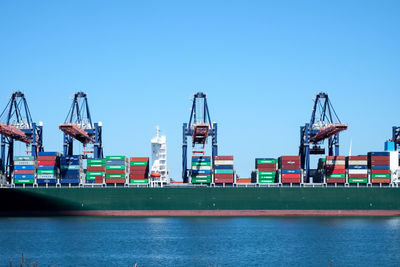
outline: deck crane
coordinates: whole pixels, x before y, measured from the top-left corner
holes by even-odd
[[[59,125],[59,129],[64,132],[63,141],[64,139],[64,155],[73,155],[73,141],[74,139],[82,143],[84,148],[83,153],[93,153],[93,158],[103,158],[102,135],[102,126],[101,122],[97,123],[93,123],[91,117],[86,93],[82,92],[78,92],[74,94],[72,105],[66,118],[63,124]],[[93,151],[85,151],[87,145],[93,145]]]
[[[334,109],[327,93],[322,92],[317,94],[315,99],[310,122],[300,127],[300,141],[299,154],[301,158],[301,163],[304,170],[305,182],[312,182],[310,174],[310,155],[325,154],[324,141],[328,139],[328,156],[339,156],[339,133],[347,129],[349,125],[341,123],[341,122]]]
[[[41,122],[38,124],[33,121],[31,115],[24,93],[20,91],[17,91],[12,94],[6,107],[0,115],[0,126],[1,144],[0,142],[1,150],[0,173],[4,174],[9,179],[13,171],[14,166],[13,162],[14,154],[14,142],[18,141],[26,144],[26,153],[31,155],[36,159],[39,151],[43,151],[43,127]]]
[[[190,118],[188,123],[183,123],[183,133],[182,156],[182,178],[185,183],[189,182],[188,181],[189,172],[187,166],[187,138],[190,137],[192,138],[192,155],[205,155],[205,151],[208,137],[212,137],[212,159],[218,155],[217,134],[217,123],[211,123],[211,121],[207,102],[206,93],[199,92],[194,94]]]

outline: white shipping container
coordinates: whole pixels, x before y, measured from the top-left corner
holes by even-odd
[[[232,160],[215,160],[214,163],[216,165],[233,165],[234,163],[234,161]]]
[[[35,161],[14,161],[14,165],[35,165]]]
[[[211,166],[192,166],[192,170],[211,170]]]
[[[368,165],[368,161],[367,160],[363,161],[365,160],[351,160],[347,162],[349,163],[347,164],[352,165]]]
[[[348,170],[349,172],[347,173],[352,174],[368,174],[368,170],[366,169],[350,169]]]
[[[345,165],[345,160],[326,160],[326,165]]]

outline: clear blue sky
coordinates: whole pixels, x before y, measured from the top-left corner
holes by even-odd
[[[351,138],[353,154],[364,154],[370,151],[382,150],[384,141],[391,136],[391,126],[400,124],[399,106],[400,86],[400,1],[99,1],[1,1],[0,6],[0,108],[5,106],[12,91],[18,89],[26,93],[34,120],[44,122],[44,141],[46,151],[62,151],[62,134],[57,128],[67,115],[73,92],[80,90],[87,92],[93,119],[104,123],[104,150],[106,155],[150,156],[150,141],[158,124],[167,136],[169,155],[168,163],[173,177],[181,178],[181,124],[189,120],[190,96],[197,91],[207,92],[212,120],[219,123],[219,155],[235,155],[235,166],[242,177],[248,177],[254,166],[254,157],[274,157],[298,154],[299,126],[310,120],[313,95],[320,91],[328,92],[340,119],[349,124],[349,130],[341,135],[342,153],[347,155]],[[17,145],[17,151],[23,151],[23,145]]]

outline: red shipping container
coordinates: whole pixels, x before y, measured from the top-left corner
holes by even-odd
[[[216,174],[215,173],[214,178],[217,178],[226,179],[224,178],[229,179],[233,179],[233,174]]]
[[[147,161],[148,163],[149,159],[148,157],[131,157],[130,160],[132,162],[142,162]]]
[[[147,175],[143,174],[142,175],[138,174],[130,174],[129,177],[131,179],[146,179],[148,178]]]
[[[325,182],[330,183],[345,183],[345,179],[343,178],[329,178],[325,180],[327,181]]]
[[[300,162],[300,156],[281,156],[280,159],[281,161],[288,160],[299,160]]]
[[[376,160],[380,161],[381,160],[390,160],[390,156],[372,156],[371,155],[370,160]]]
[[[106,170],[105,174],[126,174],[128,173],[123,170]]]
[[[237,179],[236,182],[237,183],[251,183],[251,178],[239,178],[241,179]]]
[[[148,166],[130,166],[130,170],[143,171],[145,171],[149,169]]]
[[[299,165],[292,165],[282,164],[281,167],[281,169],[290,169],[288,170],[293,169],[301,169],[300,163]]]
[[[133,174],[131,173],[136,174],[144,174],[149,172],[146,170],[137,170],[133,169],[133,171],[131,168],[130,173]]]
[[[276,164],[274,163],[272,164],[257,164],[256,166],[257,170],[259,168],[276,168]]]
[[[103,177],[101,176],[95,176],[95,183],[103,183]]]
[[[370,165],[390,165],[390,160],[378,160],[380,161],[376,160],[371,160],[370,163]]]
[[[33,170],[14,170],[14,174],[34,174],[35,171]]]
[[[211,158],[211,156],[192,156],[192,158]]]
[[[359,161],[363,160],[364,161],[368,159],[368,157],[366,156],[350,156],[349,155],[348,160],[355,160]]]
[[[301,183],[301,179],[299,178],[282,178],[281,181],[283,183]]]
[[[231,179],[225,178],[215,178],[214,181],[214,183],[233,183],[234,181],[234,180],[232,177]]]
[[[53,161],[57,159],[57,157],[55,156],[38,156],[37,159],[39,161]]]
[[[340,170],[334,169],[336,170],[328,170],[327,168],[326,173],[327,175],[334,174],[345,174],[346,172],[346,170],[344,169]]]
[[[216,156],[215,155],[214,160],[233,160],[233,156]]]
[[[326,165],[326,170],[344,170],[346,169],[345,165]]]
[[[90,166],[88,167],[87,168],[87,172],[105,172],[106,168],[107,167],[96,167]]]
[[[301,178],[301,174],[281,174],[282,179],[285,178]]]
[[[347,158],[344,156],[326,156],[326,160],[344,160]]]
[[[109,184],[115,184],[113,183],[119,184],[123,184],[125,183],[125,179],[106,179],[106,183]]]
[[[371,183],[390,183],[390,179],[371,179]]]
[[[368,178],[368,174],[350,174],[349,173],[348,178]]]
[[[278,170],[274,167],[264,168],[265,167],[261,168],[260,167],[256,169],[263,172],[274,172]]]
[[[383,170],[371,170],[371,174],[388,174],[392,173],[390,171],[390,169],[385,169]],[[373,171],[375,172],[372,172]]]
[[[37,165],[47,165],[47,166],[51,165],[55,165],[57,164],[56,160],[44,161],[46,160],[38,160],[37,163]]]

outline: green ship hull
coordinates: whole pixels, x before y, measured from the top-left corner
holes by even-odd
[[[282,187],[177,187],[151,188],[139,188],[135,187],[113,188],[6,188],[0,189],[0,199],[2,204],[0,210],[0,216],[75,215],[122,216],[253,216],[314,215],[375,216],[400,216],[400,188],[356,188],[342,187],[332,188]]]

